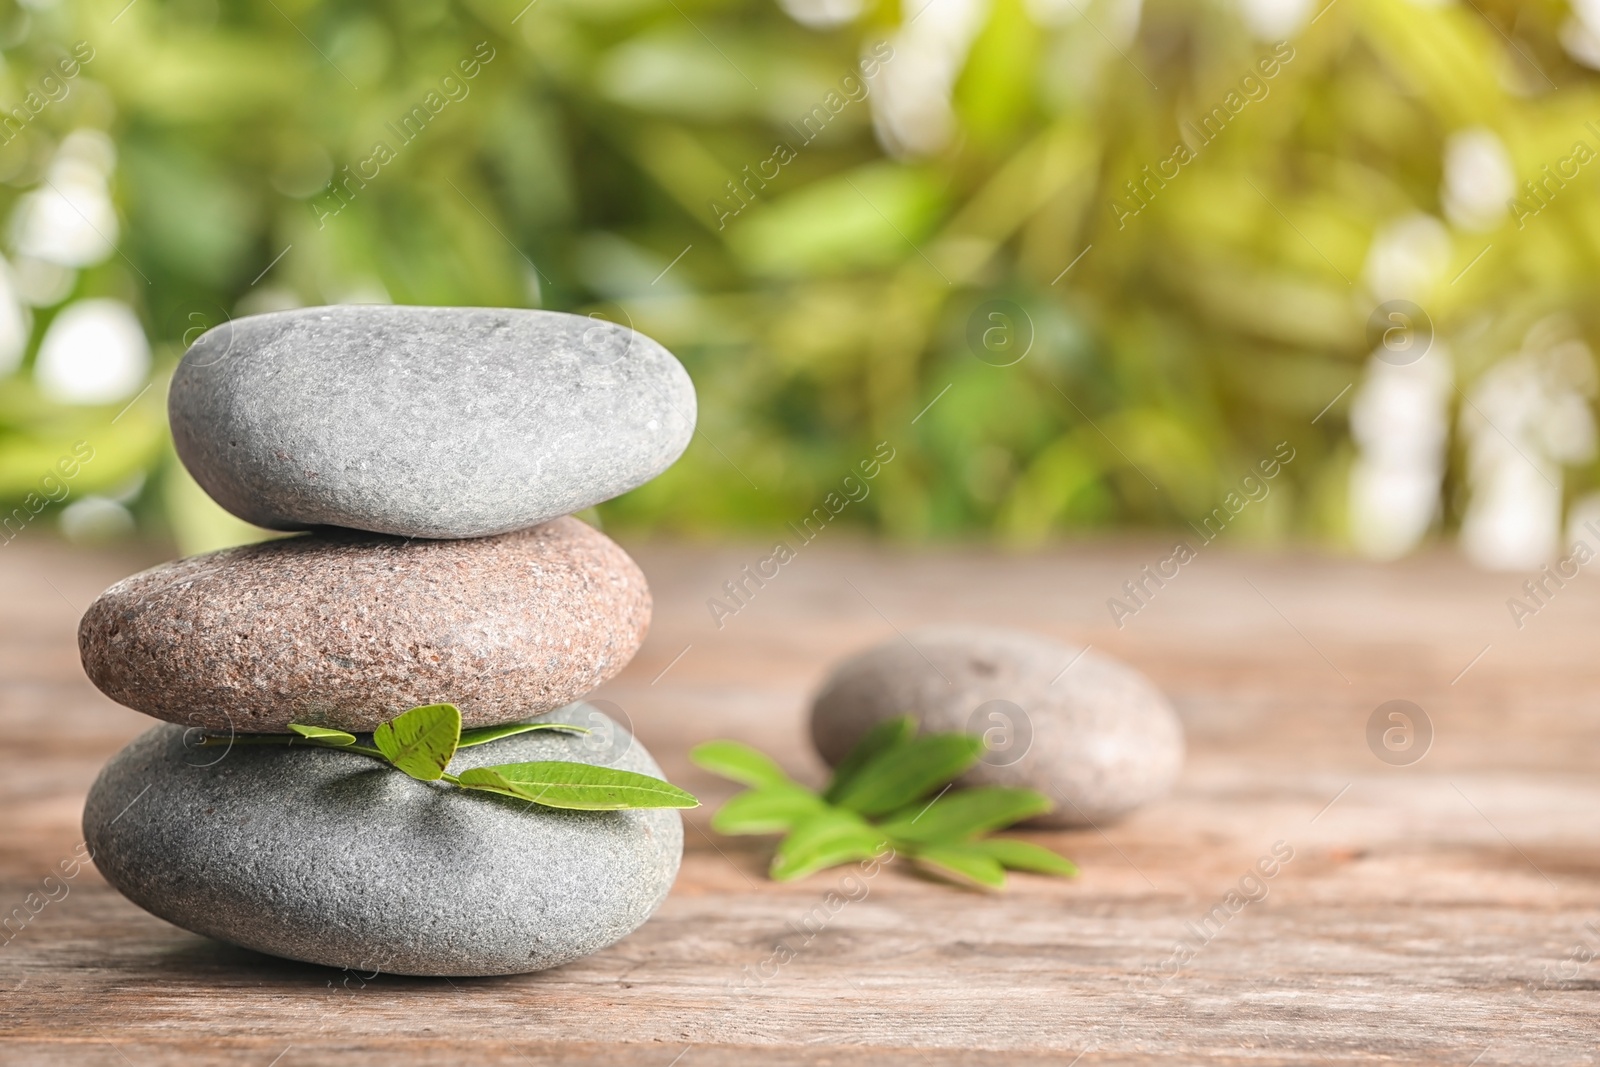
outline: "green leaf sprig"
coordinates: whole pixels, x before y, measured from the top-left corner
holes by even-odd
[[[570,733],[588,733],[584,727],[562,723],[523,723],[462,730],[460,711],[454,704],[443,703],[415,707],[380,725],[372,734],[372,746],[361,745],[357,736],[337,729],[290,723],[291,734],[202,738],[201,745],[247,744],[290,745],[330,748],[375,758],[422,782],[442,781],[459,788],[508,796],[551,808],[585,810],[611,810],[697,807],[699,801],[687,792],[660,779],[635,772],[577,762],[543,761],[501,764],[449,774],[448,767],[458,749],[481,745],[526,732],[548,730]]]
[[[722,739],[692,749],[691,758],[699,767],[749,787],[726,802],[712,818],[711,827],[724,834],[784,834],[769,871],[774,880],[791,881],[833,866],[874,858],[890,848],[931,872],[958,883],[988,889],[1004,888],[1007,869],[1070,877],[1078,872],[1076,866],[1057,853],[1026,841],[988,836],[1017,822],[1051,810],[1050,798],[1034,790],[994,787],[953,790],[947,785],[971,767],[985,748],[982,738],[960,733],[921,735],[908,715],[875,726],[838,765],[827,787],[819,794],[794,781],[771,759],[748,745]]]

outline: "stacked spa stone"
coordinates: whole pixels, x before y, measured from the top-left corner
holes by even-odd
[[[186,354],[171,383],[170,415],[177,452],[200,485],[226,509],[253,523],[302,535],[180,560],[122,580],[92,604],[79,629],[86,673],[112,699],[165,721],[112,758],[89,794],[83,825],[98,868],[131,901],[186,929],[267,953],[323,964],[416,975],[514,974],[554,966],[610,945],[645,921],[668,893],[680,861],[683,829],[677,811],[567,812],[414,780],[355,753],[247,744],[249,733],[286,733],[291,722],[363,733],[417,704],[456,703],[468,728],[545,718],[591,726],[591,735],[533,732],[460,751],[450,769],[537,760],[592,762],[660,777],[649,754],[595,708],[573,702],[619,672],[639,648],[650,618],[646,579],[617,544],[570,515],[655,478],[683,452],[694,429],[695,395],[687,373],[668,351],[639,333],[587,318],[541,311],[331,306],[240,319],[204,334]],[[213,736],[237,738],[232,747],[197,743]]]

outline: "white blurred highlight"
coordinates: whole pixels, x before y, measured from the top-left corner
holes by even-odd
[[[119,540],[134,532],[135,521],[131,511],[120,502],[101,496],[88,496],[67,504],[61,513],[59,521],[63,537],[75,544],[98,544]]]
[[[1574,60],[1593,69],[1600,69],[1600,0],[1572,0],[1573,15],[1564,22],[1559,35],[1562,46]]]
[[[305,300],[294,290],[287,286],[262,285],[251,289],[239,299],[235,307],[235,314],[243,316],[297,309],[306,305]]]
[[[1574,546],[1580,541],[1587,543],[1591,549],[1600,549],[1600,540],[1590,526],[1600,529],[1600,492],[1591,492],[1576,500],[1570,505],[1565,542],[1565,546]]]
[[[933,155],[947,146],[956,134],[956,120],[951,105],[951,93],[972,42],[981,27],[989,6],[987,0],[911,0],[907,7],[908,19],[889,40],[894,56],[882,66],[871,100],[875,131],[884,148],[893,155],[903,157]]]
[[[358,304],[379,305],[393,304],[392,298],[379,279],[373,277],[357,278],[335,294],[334,303],[348,305]]]
[[[0,377],[7,376],[16,370],[23,359],[31,331],[31,317],[27,308],[18,296],[9,264],[0,256]]]
[[[1312,0],[1238,0],[1241,15],[1251,34],[1259,40],[1274,41],[1288,38],[1302,29],[1312,12]]]
[[[864,7],[864,0],[779,0],[779,6],[792,18],[801,24],[813,29],[829,29],[851,22],[860,15]]]
[[[78,275],[77,271],[54,263],[26,256],[19,256],[14,263],[14,281],[17,294],[23,302],[34,307],[49,307],[59,303],[70,295],[76,283]]]
[[[134,312],[125,303],[112,299],[85,299],[64,308],[46,330],[35,364],[35,379],[42,392],[55,401],[72,404],[104,404],[126,399],[138,391],[149,373],[151,356],[145,334]]]
[[[1437,342],[1430,351],[1415,362],[1400,367],[1373,355],[1368,362],[1365,376],[1351,403],[1350,427],[1359,454],[1351,473],[1349,504],[1350,533],[1357,550],[1369,558],[1388,560],[1398,558],[1415,548],[1425,536],[1439,510],[1449,434],[1449,403],[1454,377],[1449,355]]]
[[[1403,298],[1421,303],[1442,276],[1450,261],[1452,246],[1448,230],[1436,217],[1421,213],[1415,213],[1390,221],[1375,234],[1364,268],[1364,278],[1378,303]]]
[[[1509,154],[1500,138],[1487,128],[1473,127],[1452,133],[1445,146],[1441,197],[1446,215],[1453,224],[1464,229],[1479,231],[1490,230],[1501,223],[1508,211],[1508,202],[1515,193],[1515,174]]]
[[[1468,441],[1468,476],[1471,492],[1460,538],[1469,559],[1490,570],[1522,570],[1536,568],[1553,559],[1561,547],[1563,465],[1589,461],[1596,452],[1596,429],[1588,400],[1597,392],[1593,355],[1567,323],[1551,318],[1531,329],[1521,351],[1497,362],[1478,380],[1460,414],[1461,428]]]
[[[1059,27],[1091,21],[1092,25],[1081,28],[1099,41],[1101,33],[1119,48],[1125,48],[1133,42],[1142,20],[1142,0],[1113,0],[1096,6],[1091,0],[1024,0],[1024,6],[1030,18],[1041,26]]]
[[[98,263],[111,255],[120,230],[109,192],[109,179],[115,164],[115,149],[107,135],[98,131],[78,129],[64,139],[46,171],[43,183],[20,198],[10,221],[10,242],[19,257],[25,257],[67,268],[81,268]]]

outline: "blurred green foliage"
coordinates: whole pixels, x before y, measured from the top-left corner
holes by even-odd
[[[601,509],[610,524],[696,534],[766,534],[807,512],[880,440],[898,451],[866,501],[843,516],[905,539],[975,535],[1028,544],[1063,530],[1130,524],[1178,526],[1206,511],[1281,439],[1300,453],[1275,486],[1280,504],[1241,515],[1242,536],[1337,535],[1350,456],[1344,401],[1311,422],[1360,372],[1368,353],[1365,266],[1377,231],[1411,211],[1439,215],[1443,145],[1455,130],[1483,125],[1505,142],[1519,182],[1563,156],[1600,110],[1595,78],[1558,44],[1565,3],[1418,4],[1395,0],[1338,0],[1291,32],[1293,60],[1136,213],[1126,184],[1170,158],[1183,136],[1274,52],[1229,2],[973,2],[976,26],[956,60],[948,143],[915,156],[885,152],[871,121],[882,90],[843,106],[809,144],[794,127],[921,9],[882,3],[831,29],[807,28],[769,0],[392,0],[388,2],[35,0],[0,17],[0,106],[21,100],[78,40],[95,52],[69,86],[0,151],[0,212],[41,186],[62,137],[79,127],[106,130],[118,149],[110,186],[119,224],[114,253],[72,275],[70,292],[33,307],[27,354],[0,389],[0,493],[15,505],[79,439],[94,448],[71,493],[120,495],[151,526],[168,522],[188,549],[240,536],[179,473],[164,437],[163,378],[197,329],[258,309],[376,298],[403,303],[532,306],[590,312],[633,324],[680,354],[699,387],[701,434],[669,474]],[[1600,207],[1589,174],[1536,217],[1481,232],[1449,229],[1448,263],[1424,303],[1466,383],[1543,315],[1565,308],[1593,336]],[[135,400],[83,406],[48,401],[31,373],[40,340],[61,308],[90,295],[128,301],[151,338],[155,386]],[[1034,338],[1024,359],[1005,367],[974,353],[974,313],[991,300],[1016,305],[1007,323]],[[465,87],[408,143],[393,128],[449,76]],[[329,192],[382,141],[394,152],[343,204]],[[780,143],[794,151],[742,207],[727,184],[772,163]],[[458,68],[483,42],[494,56],[469,80]]]

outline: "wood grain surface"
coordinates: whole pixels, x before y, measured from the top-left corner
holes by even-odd
[[[829,531],[718,628],[705,602],[768,548],[630,544],[656,591],[656,623],[640,657],[600,695],[621,707],[672,779],[715,803],[731,790],[686,762],[690,745],[720,735],[760,744],[807,781],[823,774],[804,732],[807,699],[836,658],[923,621],[981,621],[1027,627],[1118,655],[1147,672],[1173,697],[1188,730],[1190,755],[1174,795],[1112,827],[1036,836],[1078,860],[1084,874],[1070,883],[1018,874],[1004,896],[953,890],[893,865],[860,884],[835,871],[782,887],[764,880],[768,841],[714,836],[704,808],[690,814],[684,870],[653,921],[613,948],[552,972],[512,978],[429,980],[353,974],[275,960],[192,936],[138,910],[87,869],[0,948],[0,1062],[43,1065],[601,1063],[660,1067],[758,1063],[1302,1064],[1392,1062],[1448,1066],[1600,1063],[1600,583],[1586,576],[1564,586],[1518,630],[1506,605],[1525,576],[1480,574],[1443,555],[1385,568],[1305,555],[1255,556],[1210,545],[1120,630],[1105,605],[1125,580],[1169,551],[1160,541],[1096,544],[1025,556],[974,550],[907,551],[857,544]],[[21,540],[0,548],[0,913],[21,905],[78,845],[82,798],[101,764],[150,722],[98,695],[78,669],[75,620],[101,587],[155,560]],[[1377,705],[1397,697],[1418,703],[1434,726],[1432,749],[1412,766],[1389,766],[1368,749],[1367,722]],[[1237,912],[1216,908],[1276,843],[1293,857]],[[853,899],[830,910],[830,890]]]

